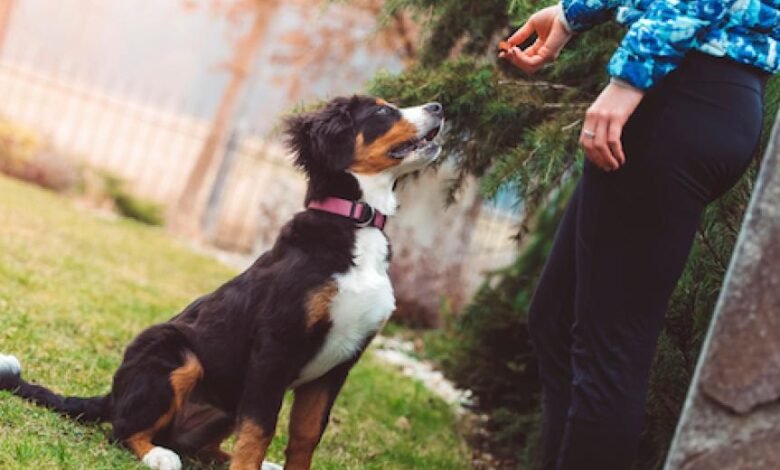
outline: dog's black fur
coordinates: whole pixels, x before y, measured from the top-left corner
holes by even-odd
[[[308,325],[306,298],[338,274],[347,272],[353,265],[353,249],[358,228],[352,220],[324,212],[307,210],[297,214],[282,230],[273,248],[261,256],[251,267],[213,292],[196,300],[171,320],[143,331],[128,347],[108,395],[91,398],[64,397],[12,374],[0,375],[0,388],[82,421],[111,421],[114,439],[134,447],[139,433],[149,432],[153,443],[191,456],[219,444],[241,421],[250,420],[265,436],[254,436],[261,440],[272,436],[283,396],[303,368],[317,354],[331,326],[327,317]],[[362,136],[361,145],[368,145],[386,134],[403,118],[397,109],[376,114],[377,107],[387,106],[380,100],[358,96],[333,100],[323,110],[290,118],[286,124],[288,142],[295,155],[295,162],[310,178],[305,202],[333,196],[356,201],[361,199],[361,189],[356,178],[346,171],[355,157],[357,136]],[[360,352],[314,381],[326,394],[316,435],[317,442],[328,420],[329,410],[350,370],[374,334],[368,334]],[[194,386],[172,386],[173,375],[181,372]],[[195,365],[186,370],[188,360],[194,358]],[[144,450],[134,449],[141,458]],[[168,411],[171,419],[162,422]]]

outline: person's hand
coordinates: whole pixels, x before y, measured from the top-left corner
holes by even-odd
[[[499,52],[499,57],[509,60],[513,64],[528,74],[533,74],[544,65],[555,60],[572,35],[564,26],[559,17],[561,13],[560,5],[546,7],[532,15],[525,24],[512,35],[507,41],[512,48],[507,51]],[[524,50],[517,47],[528,39],[534,33],[538,34],[537,40],[529,47]]]
[[[626,159],[621,142],[622,131],[625,124],[644,97],[644,93],[640,90],[627,86],[610,83],[588,109],[580,138],[580,142],[584,149],[586,156],[593,164],[606,171],[611,171],[617,169],[625,163]]]

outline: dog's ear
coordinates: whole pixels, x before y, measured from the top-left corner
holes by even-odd
[[[310,174],[317,172],[340,172],[346,170],[352,162],[355,153],[356,135],[355,123],[350,110],[357,100],[353,98],[337,98],[327,104],[325,108],[319,111],[303,114],[289,118],[286,122],[286,132],[288,145],[295,154],[295,164]]]

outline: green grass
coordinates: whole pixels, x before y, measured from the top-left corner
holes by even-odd
[[[0,352],[16,354],[23,363],[25,377],[65,394],[92,395],[105,393],[127,343],[146,326],[167,319],[199,295],[213,289],[236,273],[206,257],[196,255],[160,230],[126,220],[106,220],[74,207],[69,201],[35,187],[0,177]],[[447,406],[432,397],[424,388],[381,366],[369,355],[354,369],[334,408],[332,421],[314,458],[315,469],[468,469],[468,451],[455,431],[456,422]],[[127,451],[108,442],[109,425],[79,425],[45,409],[37,408],[8,393],[0,391],[0,467],[4,469],[143,469]],[[286,439],[287,402],[281,416],[277,436],[270,451],[270,459],[281,460]],[[405,417],[411,426],[397,424],[400,417]]]

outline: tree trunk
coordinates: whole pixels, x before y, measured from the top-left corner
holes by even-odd
[[[260,41],[264,36],[272,16],[278,5],[278,0],[257,0],[252,26],[248,33],[238,41],[233,59],[230,63],[231,78],[219,104],[208,135],[184,186],[170,219],[172,228],[180,234],[198,238],[201,233],[200,221],[204,202],[204,187],[207,178],[224,143],[234,119],[237,102],[254,61]]]
[[[0,0],[0,53],[2,53],[3,47],[7,36],[13,9],[17,0]]]

